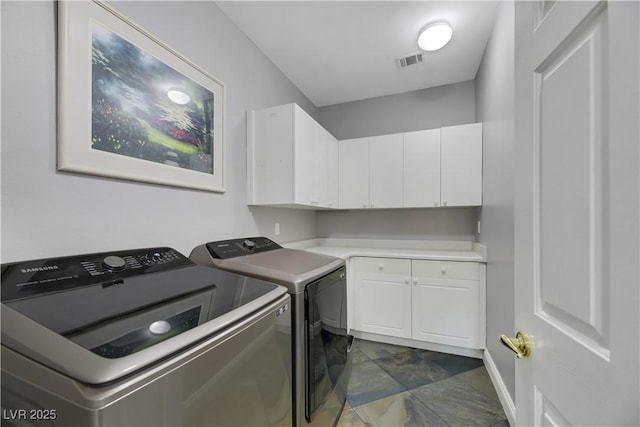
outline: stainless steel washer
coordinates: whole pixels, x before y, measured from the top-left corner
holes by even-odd
[[[1,345],[2,367],[2,425],[15,426],[42,425],[65,426],[238,426],[291,425],[291,335],[290,298],[285,288],[275,284],[197,265],[173,249],[167,248],[146,249],[28,261],[2,265]]]
[[[198,263],[277,283],[286,287],[292,297],[293,341],[293,392],[294,426],[309,424],[322,425],[335,425],[345,404],[347,385],[351,370],[350,348],[354,338],[347,334],[346,272],[344,261],[338,258],[297,250],[283,248],[266,237],[255,237],[212,242],[195,247],[189,258]]]

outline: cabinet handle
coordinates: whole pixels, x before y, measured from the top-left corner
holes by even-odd
[[[381,271],[382,269],[383,271],[384,265],[382,264],[383,263],[379,264],[378,269],[379,270]]]
[[[404,279],[405,283],[405,284],[409,284],[410,283],[410,279],[408,277]]]
[[[439,202],[434,200],[433,203],[434,206],[437,207],[439,203],[437,203]]]
[[[372,204],[370,204],[369,207],[372,208],[375,206]]]
[[[362,206],[363,208],[367,208],[369,206],[367,204],[363,204]]]
[[[416,279],[414,279],[413,282],[414,285],[418,285],[418,280]]]
[[[445,266],[442,266],[441,268],[441,272],[443,275],[446,274],[447,270]]]
[[[447,206],[447,201],[443,201],[442,204],[442,206]]]

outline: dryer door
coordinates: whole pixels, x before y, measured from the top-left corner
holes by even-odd
[[[345,268],[343,267],[308,285],[305,289],[305,333],[306,373],[305,414],[307,421],[311,422],[313,414],[322,406],[326,406],[330,410],[335,407],[339,412],[345,404],[347,387],[351,369],[350,348],[354,338],[347,334],[346,299],[346,277]]]

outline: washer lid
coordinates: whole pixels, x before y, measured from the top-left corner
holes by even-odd
[[[150,272],[140,267],[131,268],[128,274],[85,275],[86,269],[78,268],[79,260],[104,259],[105,253],[2,265],[2,292],[14,297],[2,302],[2,344],[33,359],[84,382],[96,384],[112,381],[170,355],[230,326],[284,295],[287,290],[278,285],[196,265],[180,254],[177,260],[169,262],[159,271],[157,262]],[[75,278],[68,279],[70,270],[75,272]]]

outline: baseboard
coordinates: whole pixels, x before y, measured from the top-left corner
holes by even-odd
[[[504,383],[500,374],[487,348],[484,352],[483,360],[490,378],[496,390],[496,392],[501,403],[506,416],[511,426],[516,426],[516,416],[515,404],[509,393],[508,389]]]

